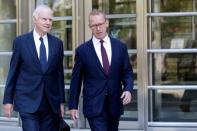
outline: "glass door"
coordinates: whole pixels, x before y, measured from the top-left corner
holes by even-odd
[[[26,8],[28,4],[27,5],[28,1],[24,0],[5,0],[7,1],[0,0],[0,37],[1,35],[0,44],[0,103],[2,103],[3,99],[5,85],[6,83],[7,75],[9,68],[10,61],[12,53],[12,47],[13,47],[12,43],[16,36],[20,35],[23,31],[27,29],[27,24],[25,23],[28,18],[27,16],[23,17],[24,14],[28,12]],[[18,113],[14,112],[11,117],[10,119],[9,119],[4,116],[3,109],[3,104],[0,104],[0,123],[4,123],[6,125],[19,125],[19,122]],[[23,25],[23,30],[21,27],[22,23]]]
[[[148,88],[149,104],[149,115],[148,122],[150,126],[162,126],[171,123],[170,125],[173,127],[183,127],[187,130],[189,130],[185,128],[196,128],[196,120],[197,99],[196,95],[197,89],[197,54],[196,23],[196,15],[197,17],[196,8],[196,0],[181,1],[177,1],[149,0],[149,14],[148,12],[149,19],[149,37],[148,50],[149,72],[149,84]]]

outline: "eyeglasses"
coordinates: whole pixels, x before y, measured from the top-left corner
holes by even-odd
[[[104,26],[103,25],[107,22],[105,21],[102,23],[95,24],[93,25],[89,25],[90,28],[95,29],[98,27]]]

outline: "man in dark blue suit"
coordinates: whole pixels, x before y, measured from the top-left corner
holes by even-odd
[[[131,93],[133,86],[133,73],[132,68],[130,64],[127,50],[126,45],[116,39],[112,38],[107,34],[107,30],[109,23],[104,13],[97,10],[93,10],[89,16],[89,26],[92,31],[93,36],[90,40],[79,46],[76,50],[75,60],[75,64],[73,70],[70,90],[70,94],[69,107],[72,120],[76,120],[78,116],[78,105],[82,82],[83,82],[83,111],[84,115],[88,120],[90,127],[92,131],[118,131],[119,119],[121,114],[123,114],[123,105],[130,103],[132,98]]]
[[[23,131],[59,131],[59,120],[60,116],[64,114],[64,104],[65,100],[64,87],[63,59],[63,44],[61,40],[49,34],[52,26],[53,11],[49,7],[45,5],[39,5],[35,10],[33,14],[33,19],[35,26],[33,31],[26,34],[20,36],[15,39],[13,43],[13,52],[12,56],[4,94],[4,98],[3,102],[5,115],[10,118],[12,110],[18,111],[22,120],[22,125]]]

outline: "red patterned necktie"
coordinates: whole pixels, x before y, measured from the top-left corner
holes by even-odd
[[[109,62],[107,54],[105,49],[103,45],[103,42],[105,41],[101,40],[100,39],[101,47],[101,53],[102,57],[103,67],[104,70],[106,75],[108,75],[109,67]]]

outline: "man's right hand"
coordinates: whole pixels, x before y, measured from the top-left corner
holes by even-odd
[[[76,109],[71,109],[70,111],[71,119],[76,120],[78,119],[78,110]]]
[[[9,118],[10,118],[13,110],[13,104],[4,104],[3,107],[4,111],[4,115]]]

